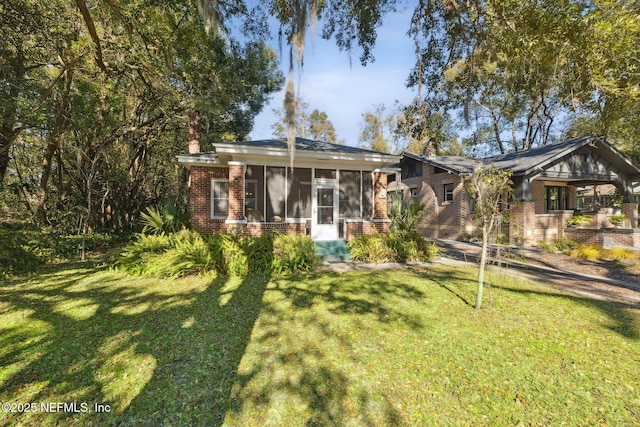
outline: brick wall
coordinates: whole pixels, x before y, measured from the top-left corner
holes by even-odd
[[[227,220],[229,222],[235,222],[246,221],[246,218],[244,214],[245,170],[245,164],[238,162],[229,162],[228,170],[229,180],[229,210]]]
[[[604,245],[606,241],[609,245],[616,246],[640,247],[640,230],[636,229],[605,229],[583,228],[568,228],[564,231],[566,236],[579,243]]]
[[[627,217],[627,221],[625,221],[625,227],[638,228],[638,205],[635,201],[630,203],[623,203],[622,208],[622,213]]]
[[[384,233],[388,233],[389,229],[389,223],[387,222],[356,221],[347,221],[345,224],[345,239],[350,240],[361,235],[372,234],[377,232]]]
[[[224,220],[211,220],[211,202],[210,198],[211,190],[211,179],[228,179],[229,172],[227,167],[209,167],[193,166],[190,171],[189,203],[189,207],[191,215],[191,224],[194,229],[202,234],[207,234],[224,229]]]
[[[379,171],[374,171],[373,177],[374,181],[374,207],[373,220],[383,220],[388,219],[387,210],[387,198],[380,198],[379,195],[381,190],[386,190],[387,186],[387,174]]]
[[[420,225],[421,232],[426,236],[432,238],[447,238],[454,239],[466,234],[472,234],[475,230],[470,211],[470,197],[464,187],[463,177],[447,173],[435,173],[435,167],[424,163],[422,170],[424,175],[420,178],[414,178],[404,181],[408,186],[419,188],[419,200],[426,204],[425,215]],[[453,184],[453,201],[445,201],[445,184]]]

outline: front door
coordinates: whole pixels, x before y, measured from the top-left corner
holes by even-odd
[[[337,182],[333,182],[323,183],[318,182],[313,183],[312,196],[312,213],[311,236],[313,240],[336,240],[339,238],[338,203],[338,186]]]

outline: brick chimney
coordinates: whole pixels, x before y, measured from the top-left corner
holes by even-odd
[[[189,154],[193,154],[200,153],[201,145],[201,133],[199,113],[198,111],[192,111],[189,115],[189,123],[188,128],[189,136],[189,140],[188,144]]]

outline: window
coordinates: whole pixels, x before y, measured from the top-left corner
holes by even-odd
[[[448,183],[450,184],[444,184],[444,202],[453,202],[454,188],[454,184],[452,183]]]
[[[226,218],[228,215],[229,198],[228,193],[228,181],[226,180],[215,179],[211,181],[211,218]]]
[[[288,185],[287,204],[287,217],[299,219],[311,217],[311,184],[312,170],[309,168],[296,168],[293,170],[288,167],[287,172],[288,176],[287,181]]]
[[[317,168],[316,170],[315,168],[315,178],[318,179],[336,179],[336,170],[334,169],[321,169]]]
[[[417,200],[419,196],[419,191],[417,187],[413,187],[411,188],[410,189],[410,193],[411,199],[415,199]]]
[[[286,206],[286,196],[287,192],[286,183],[286,167],[270,167],[266,167],[265,175],[266,185],[266,199],[265,220],[268,222],[285,222]]]
[[[547,186],[546,189],[546,211],[559,210],[567,210],[567,194],[566,187],[554,186]]]
[[[359,171],[340,170],[339,179],[339,214],[340,218],[361,218],[361,172]]]
[[[249,221],[256,222],[264,222],[265,183],[265,167],[261,165],[248,165],[245,174],[245,215]]]

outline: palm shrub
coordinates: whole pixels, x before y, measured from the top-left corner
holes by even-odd
[[[158,208],[154,207],[147,208],[145,212],[141,213],[141,221],[143,225],[143,233],[154,234],[159,234],[176,233],[189,227],[190,218],[189,214],[180,210],[176,204]]]
[[[112,259],[112,265],[116,268],[134,275],[142,275],[147,274],[146,269],[148,263],[151,258],[163,253],[174,245],[172,236],[164,235],[154,235],[138,234],[133,242],[118,252]]]
[[[394,197],[390,203],[388,212],[390,220],[390,231],[388,235],[377,233],[359,236],[353,239],[347,244],[352,258],[364,262],[377,263],[407,261],[413,262],[422,261],[429,261],[437,254],[438,250],[434,243],[430,242],[419,232],[418,228],[425,212],[426,204],[415,200],[407,202],[398,197]]]
[[[394,197],[391,202],[388,210],[388,214],[390,219],[390,233],[418,233],[418,228],[421,221],[425,214],[426,204],[412,198],[408,203],[399,197]]]
[[[150,257],[145,267],[144,274],[154,275],[160,277],[177,277],[186,275],[192,273],[201,273],[207,271],[213,262],[212,254],[209,250],[208,246],[199,234],[188,230],[184,230],[170,237],[172,247],[167,248],[163,253]]]

